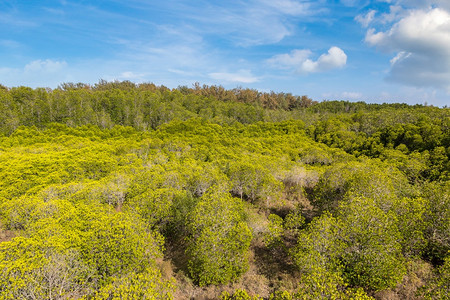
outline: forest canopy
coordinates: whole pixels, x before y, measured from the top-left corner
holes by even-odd
[[[175,89],[143,83],[101,81],[95,85],[66,83],[55,89],[0,86],[0,299],[184,299],[188,298],[233,299],[448,299],[450,287],[450,112],[448,108],[400,104],[369,104],[362,102],[334,101],[315,102],[310,97],[240,88],[228,90],[220,86],[181,86]]]

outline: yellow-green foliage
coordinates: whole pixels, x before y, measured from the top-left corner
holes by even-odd
[[[200,200],[194,208],[189,217],[189,223],[187,224],[190,234],[187,252],[189,259],[188,265],[191,275],[196,281],[201,286],[212,284],[225,283],[236,278],[248,269],[248,252],[252,235],[250,230],[244,220],[243,211],[243,207],[239,199],[233,198],[228,194],[216,189],[218,187],[212,187]]]
[[[395,221],[396,217],[392,212],[385,213],[378,207],[375,200],[364,198],[354,198],[350,202],[343,204],[339,207],[339,215],[342,221],[342,229],[341,238],[346,243],[346,248],[341,257],[344,265],[345,273],[344,277],[350,284],[373,290],[381,290],[392,287],[399,283],[406,271],[404,263],[404,259],[401,253],[401,234]]]
[[[163,279],[159,271],[154,268],[148,268],[142,272],[138,273],[132,271],[121,276],[111,278],[111,282],[101,288],[99,292],[94,295],[93,299],[134,299],[139,300],[143,299],[162,300],[168,300],[173,299],[172,292],[174,288],[173,282]]]
[[[425,284],[424,295],[441,298],[447,286],[449,240],[448,137],[447,112],[430,108],[417,109],[417,117],[406,107],[399,116],[403,123],[391,126],[394,108],[388,106],[374,108],[360,104],[345,104],[358,110],[360,106],[377,111],[345,115],[339,103],[320,104],[315,109],[331,113],[323,115],[314,114],[313,108],[300,110],[288,95],[281,95],[278,104],[251,91],[230,93],[220,89],[182,89],[173,91],[151,85],[103,83],[94,88],[68,85],[53,91],[26,88],[0,89],[0,189],[0,229],[10,233],[7,241],[0,241],[0,299],[171,299],[177,282],[159,268],[161,259],[179,255],[175,272],[185,272],[198,285],[219,285],[238,280],[248,269],[250,261],[265,264],[264,255],[291,253],[280,264],[299,288],[294,292],[266,290],[273,299],[367,299],[367,294],[396,287],[405,273],[404,263],[409,259],[427,259],[437,266],[436,277]],[[225,299],[253,299],[246,291],[240,290]],[[273,283],[279,274],[264,273]],[[259,105],[283,109],[267,111]],[[258,266],[250,272],[260,272]]]
[[[392,287],[399,283],[406,271],[401,253],[401,236],[395,221],[395,215],[385,213],[377,206],[375,201],[364,198],[353,198],[352,200],[340,206],[338,217],[334,217],[329,214],[324,214],[314,219],[305,232],[300,233],[297,248],[292,251],[293,258],[297,265],[305,274],[308,287],[317,287],[319,295],[324,291],[331,292],[330,287],[344,287],[348,285],[362,287],[368,290],[381,290]],[[310,280],[319,280],[316,284]],[[325,297],[336,297],[329,295]]]
[[[40,299],[45,299],[55,297],[80,297],[85,294],[89,294],[96,289],[111,281],[111,277],[119,277],[132,272],[137,276],[150,270],[156,271],[156,259],[162,255],[160,251],[161,238],[158,234],[150,232],[145,225],[131,215],[125,215],[121,213],[111,213],[104,209],[85,206],[74,207],[70,202],[62,200],[53,200],[46,202],[42,202],[39,208],[35,209],[36,218],[26,229],[26,236],[17,237],[11,241],[0,244],[1,272],[0,280],[1,284],[0,292],[6,299],[34,297]]]
[[[264,239],[265,244],[268,246],[273,246],[281,242],[281,240],[283,232],[283,219],[277,215],[275,214],[270,214],[268,218],[269,222],[268,229],[268,231]]]
[[[251,296],[244,290],[240,289],[238,289],[232,294],[231,295],[227,292],[223,292],[220,297],[220,300],[259,300],[264,299],[257,295]]]

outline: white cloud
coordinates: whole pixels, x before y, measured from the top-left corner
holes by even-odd
[[[389,51],[394,50],[409,48],[410,52],[421,52],[426,53],[430,52],[443,53],[448,53],[450,48],[450,14],[442,9],[437,8],[429,10],[414,10],[410,11],[409,15],[403,18],[398,22],[393,25],[391,29],[385,32],[380,32],[376,33],[374,29],[370,29],[366,36],[366,41],[370,44]]]
[[[417,86],[430,86],[442,88],[450,91],[450,13],[444,9],[440,8],[430,8],[426,9],[414,9],[408,10],[406,14],[393,24],[389,30],[377,32],[374,28],[368,30],[366,36],[366,41],[369,45],[377,47],[384,51],[397,53],[391,60],[391,68],[388,79],[402,83]]]
[[[212,79],[234,83],[253,83],[258,81],[259,79],[253,75],[251,73],[249,70],[239,70],[238,72],[234,73],[223,72],[211,73],[208,74]]]
[[[284,54],[276,55],[268,60],[268,63],[276,67],[284,69],[292,69],[300,73],[314,73],[323,72],[346,66],[347,56],[343,50],[335,46],[330,48],[326,54],[322,54],[316,61],[309,59],[312,53],[310,50],[294,50],[289,54]]]
[[[282,54],[276,55],[269,59],[268,62],[272,65],[279,68],[286,69],[297,68],[303,64],[308,58],[312,53],[310,50],[303,50],[295,49],[290,52],[290,54]]]
[[[322,72],[345,66],[347,61],[347,56],[343,50],[337,47],[331,47],[326,54],[322,54],[317,61],[307,60],[303,63],[302,71],[309,72]]]

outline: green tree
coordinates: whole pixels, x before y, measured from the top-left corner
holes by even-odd
[[[92,299],[124,299],[167,300],[174,299],[173,296],[174,286],[173,281],[162,278],[161,274],[157,268],[153,267],[145,270],[139,273],[131,272],[112,278],[111,282],[101,288]]]
[[[187,227],[190,233],[188,240],[189,245],[187,251],[189,259],[188,265],[191,276],[201,286],[212,284],[225,283],[238,277],[248,269],[248,251],[252,235],[250,230],[244,220],[243,207],[239,200],[231,197],[228,193],[222,192],[213,186],[208,192],[203,195],[189,216]]]
[[[396,286],[401,280],[406,271],[403,258],[401,251],[401,235],[396,225],[396,217],[394,213],[386,213],[378,207],[376,201],[368,198],[355,197],[347,203],[343,203],[339,208],[339,215],[342,221],[342,232],[341,237],[345,240],[346,248],[341,257],[344,268],[344,274],[346,281],[352,285],[363,287],[365,289],[377,291]]]

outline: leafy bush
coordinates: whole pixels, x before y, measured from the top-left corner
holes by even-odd
[[[187,226],[190,232],[189,241],[187,252],[189,259],[189,269],[191,275],[197,283],[201,286],[212,284],[226,283],[238,277],[248,269],[248,251],[252,235],[250,230],[244,221],[243,208],[238,199],[233,198],[228,194],[217,190],[213,187],[206,194],[202,196],[190,215]]]

